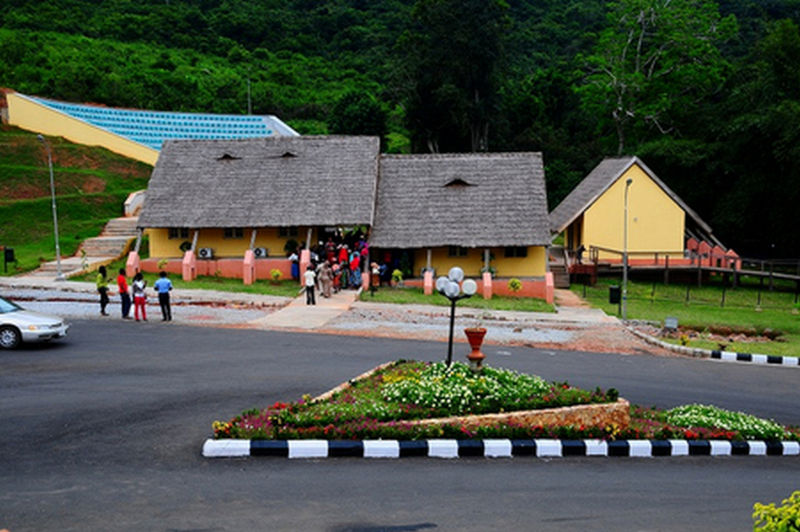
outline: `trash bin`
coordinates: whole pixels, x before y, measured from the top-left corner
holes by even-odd
[[[621,291],[620,286],[609,286],[609,304],[619,304],[621,301]]]
[[[4,256],[5,262],[16,262],[15,257],[14,250],[15,249],[6,247],[4,250]]]

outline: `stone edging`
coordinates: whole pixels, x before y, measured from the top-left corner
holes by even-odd
[[[758,364],[768,364],[772,365],[796,367],[800,366],[800,357],[793,357],[773,355],[728,352],[717,350],[711,350],[674,345],[637,330],[629,325],[628,329],[635,335],[647,342],[677,353],[699,358],[708,358],[728,362],[742,362]]]
[[[554,458],[575,456],[582,457],[618,457],[707,456],[800,456],[800,442],[791,441],[668,440],[620,440],[610,441],[589,439],[581,440],[538,439],[524,440],[496,439],[470,440],[441,439],[419,440],[223,440],[207,439],[203,446],[202,455],[207,458],[223,458],[257,456],[295,459],[300,458],[325,458],[344,457],[367,458],[388,458],[392,459],[410,457],[447,458],[451,459],[468,457],[501,458],[523,457]]]

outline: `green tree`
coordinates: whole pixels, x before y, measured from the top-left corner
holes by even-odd
[[[334,105],[329,118],[330,133],[339,134],[374,135],[381,138],[381,144],[384,145],[384,138],[387,132],[387,112],[378,100],[371,95],[360,91],[352,91],[344,94]]]
[[[737,28],[735,16],[721,17],[716,2],[709,0],[621,0],[610,5],[609,25],[600,35],[592,53],[585,58],[589,73],[578,89],[585,110],[610,119],[616,133],[618,154],[624,153],[630,131],[654,128],[661,134],[673,132],[675,115],[692,108],[720,87],[725,78],[726,66],[718,45],[733,36]]]
[[[404,66],[400,83],[404,84],[407,119],[414,151],[488,151],[490,124],[497,109],[497,83],[502,54],[502,37],[506,22],[507,4],[502,0],[417,0],[413,10],[413,27],[400,41],[399,46]]]

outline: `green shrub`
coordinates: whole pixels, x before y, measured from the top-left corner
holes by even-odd
[[[759,530],[773,532],[793,532],[800,531],[800,491],[796,491],[787,499],[783,499],[781,507],[776,507],[774,503],[767,505],[759,503],[754,503],[754,511],[752,515],[754,522],[754,530]]]
[[[757,439],[778,440],[787,436],[784,428],[771,420],[767,420],[739,412],[732,412],[712,406],[693,404],[673,408],[665,413],[665,422],[682,427],[696,427],[715,428],[738,432],[747,439]]]
[[[403,272],[399,269],[395,269],[392,273],[391,278],[392,276],[392,281],[396,282],[394,283],[399,283],[403,281]]]
[[[273,281],[276,282],[280,280],[282,275],[280,270],[276,269],[272,269],[271,271],[270,269],[270,276]]]
[[[522,290],[522,283],[519,279],[515,278],[513,278],[508,281],[508,288],[512,293],[516,293]]]

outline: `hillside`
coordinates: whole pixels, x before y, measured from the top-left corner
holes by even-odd
[[[249,92],[253,113],[275,114],[301,133],[377,133],[385,136],[385,151],[542,151],[545,157],[550,207],[554,207],[601,158],[622,152],[638,155],[713,226],[718,237],[747,256],[800,256],[800,235],[784,229],[794,223],[794,206],[800,201],[800,170],[794,148],[800,136],[790,125],[800,120],[800,0],[678,0],[667,2],[580,0],[281,0],[208,2],[204,0],[151,1],[15,0],[6,5],[0,23],[0,84],[21,92],[71,101],[160,110],[246,113]],[[614,61],[620,36],[637,29],[624,26],[644,11],[648,10],[644,46],[657,58],[647,72],[632,72],[633,62]]]
[[[63,257],[73,255],[82,241],[87,238],[97,236],[109,219],[123,215],[123,203],[130,192],[146,188],[151,169],[148,165],[121,157],[106,150],[73,144],[59,138],[47,138],[52,145],[60,245]],[[46,151],[36,135],[6,126],[0,126],[0,245],[14,248],[18,264],[10,265],[9,274],[35,269],[41,261],[54,260],[55,254],[48,165]]]

